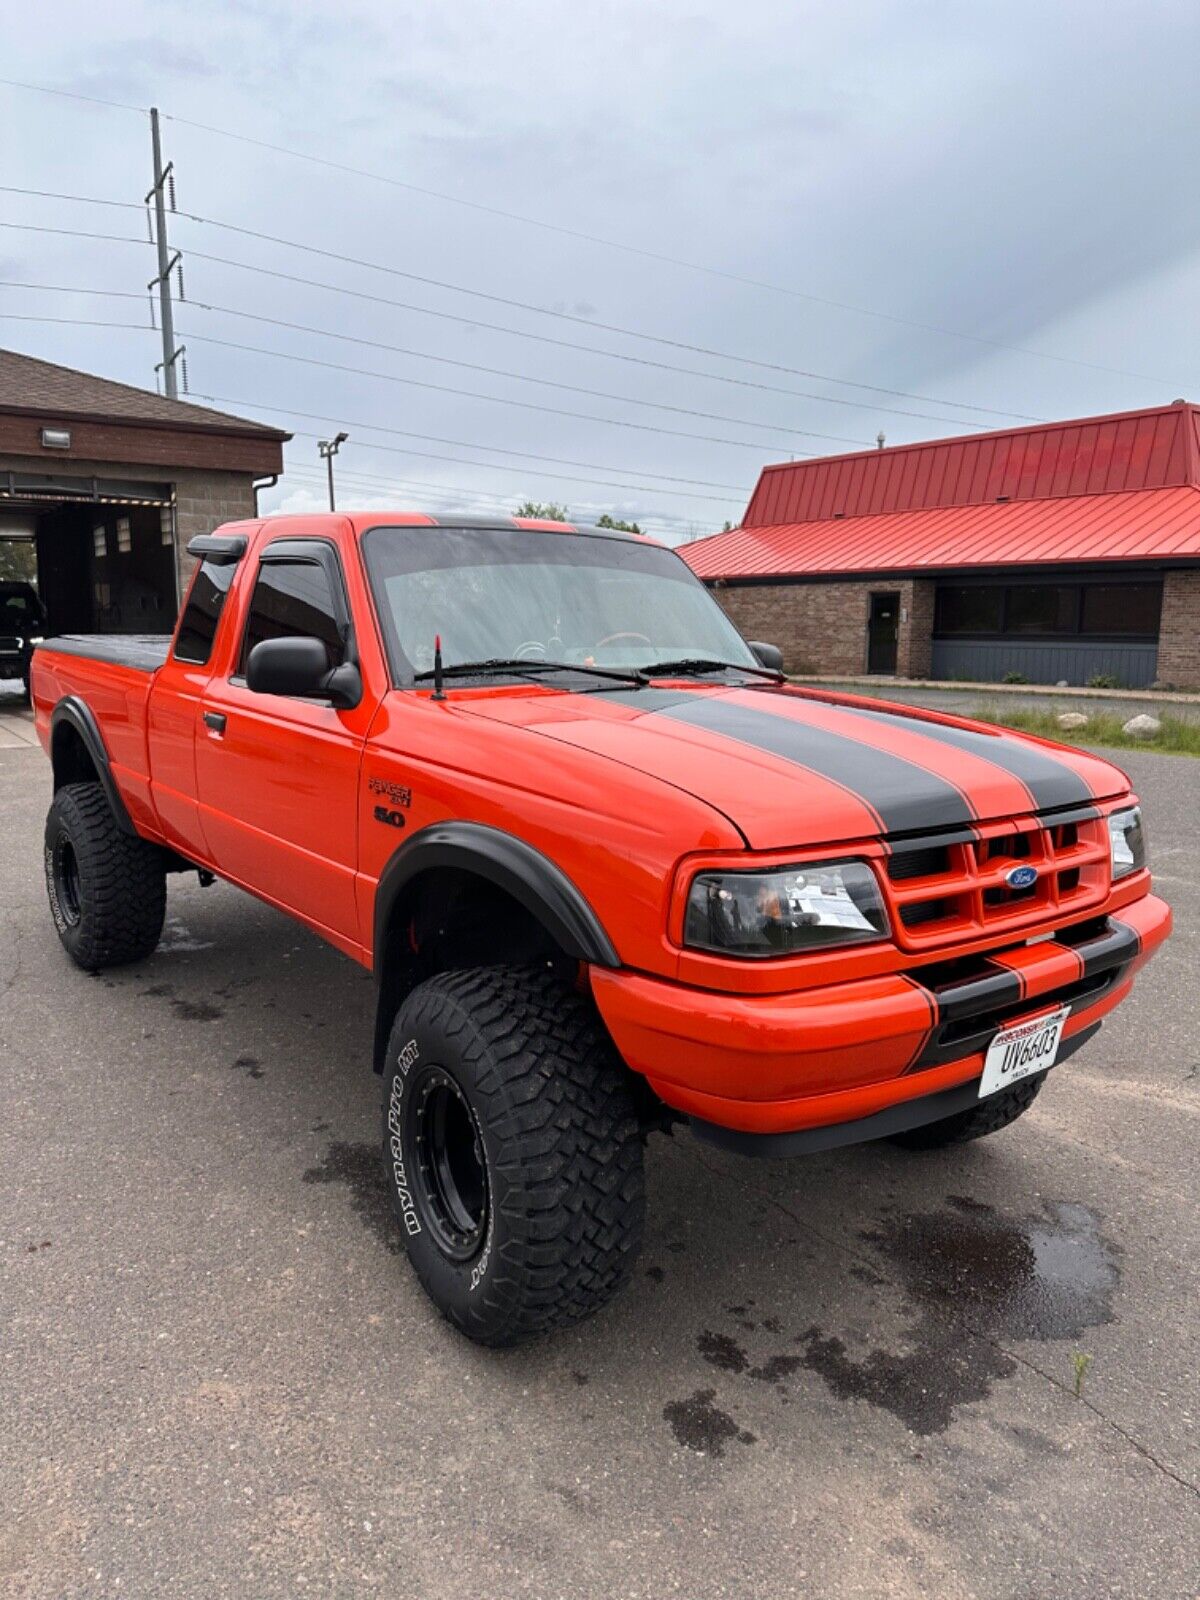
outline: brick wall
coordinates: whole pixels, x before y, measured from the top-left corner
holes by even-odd
[[[919,678],[927,677],[931,670],[932,638],[934,623],[935,585],[932,580],[914,580],[901,585],[901,603],[907,617],[900,624],[898,659],[898,675]]]
[[[793,583],[754,585],[721,585],[712,592],[745,637],[775,644],[782,648],[786,670],[793,673],[862,675],[866,670],[867,632],[871,593],[899,591],[902,619],[899,625],[896,672],[901,676],[924,676],[929,672],[933,618],[934,584],[926,579],[867,582]]]
[[[197,534],[211,532],[222,523],[250,518],[255,515],[255,499],[251,479],[242,474],[213,471],[178,470],[174,476],[176,495],[176,540],[181,594],[185,588],[195,564],[186,549],[188,541]]]
[[[1175,570],[1164,574],[1163,598],[1157,672],[1157,682],[1181,689],[1200,689],[1200,570]]]
[[[172,477],[177,467],[239,472],[261,477],[282,471],[282,437],[258,433],[238,433],[235,428],[173,426],[160,423],[87,421],[65,416],[0,415],[0,458],[22,456],[20,469],[54,473],[81,469],[85,460],[98,475],[125,477],[127,466],[152,467],[155,478]],[[43,448],[40,441],[42,427],[66,427],[73,437],[70,451]],[[1,465],[16,467],[16,463],[3,459]],[[114,473],[117,463],[123,470]]]

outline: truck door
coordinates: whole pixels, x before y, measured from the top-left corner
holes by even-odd
[[[337,709],[327,702],[250,691],[245,682],[246,661],[252,648],[265,639],[314,636],[325,645],[331,668],[355,657],[356,647],[337,545],[328,539],[283,537],[262,546],[254,577],[240,640],[226,661],[225,674],[211,678],[204,688],[196,747],[196,767],[202,826],[217,870],[303,918],[343,948],[358,949],[360,943],[355,892],[358,782],[364,741],[378,698],[368,694],[352,709]]]
[[[147,743],[152,797],[166,841],[193,861],[208,861],[210,853],[200,820],[196,786],[195,749],[203,693],[213,670],[212,660],[218,627],[237,573],[238,558],[245,545],[245,538],[223,539],[210,537],[196,542],[213,548],[203,555],[190,587],[169,656],[156,675],[149,699],[147,718]]]

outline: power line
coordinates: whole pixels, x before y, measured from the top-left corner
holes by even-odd
[[[631,467],[618,467],[575,460],[571,458],[559,458],[487,445],[474,441],[462,441],[417,433],[341,416],[335,417],[305,412],[241,398],[206,395],[206,399],[218,404],[236,406],[250,410],[258,410],[330,424],[341,424],[357,430],[366,429],[399,437],[446,444],[517,457],[537,463],[581,466],[594,471],[635,473],[685,487],[729,488],[744,495],[744,486],[716,481],[685,478]],[[468,463],[488,467],[501,465],[497,463]],[[598,482],[602,480],[574,479],[580,482]],[[528,470],[524,468],[507,469],[521,471]]]
[[[214,304],[192,298],[186,304],[210,313],[236,317],[270,326],[346,342],[376,350],[453,366],[469,371],[535,384],[626,405],[632,404],[680,415],[853,445],[863,449],[868,448],[867,441],[722,414],[716,414],[626,395],[612,393],[438,355],[424,351]],[[142,298],[119,291],[63,290],[56,286],[44,286],[49,292],[71,292],[123,298]],[[38,285],[10,285],[38,289]]]
[[[1130,376],[1138,375],[1080,360],[1053,354],[847,302],[662,253],[623,241],[611,239],[421,186],[397,178],[286,147],[164,111],[163,116],[179,124],[345,174],[360,177],[446,203],[613,250],[746,286],[897,325],[1053,362]]]
[[[388,446],[371,441],[355,439],[357,449],[366,449],[490,470],[498,470],[526,477],[533,476],[571,483],[587,484],[606,489],[624,489],[636,492],[679,496],[680,490],[626,482],[589,479],[567,474],[548,472],[543,469],[510,466],[500,463],[473,461],[416,450],[409,447]],[[729,505],[742,505],[746,498],[745,493],[738,499],[689,492],[689,498]],[[293,437],[317,439],[318,434],[298,429]]]
[[[204,396],[219,403],[260,410],[332,424],[337,423],[360,429],[364,428],[410,438],[487,451],[555,465],[571,465],[609,472],[632,472],[686,487],[727,488],[742,492],[743,486],[719,481],[703,480],[656,472],[641,468],[619,467],[492,446],[476,441],[463,441],[402,430],[343,416],[331,417],[239,398]],[[142,295],[129,291],[82,289],[72,286],[37,284],[8,280],[0,283],[0,288],[23,288],[38,291],[85,294],[142,301]],[[191,305],[203,305],[192,300]]]
[[[359,377],[371,377],[382,381],[549,414],[645,432],[762,452],[764,444],[698,434],[628,420],[575,412],[509,397],[464,390],[417,379],[266,348],[180,330],[184,337],[194,342],[346,373]],[[0,320],[109,328],[141,332],[152,331],[143,324],[131,324],[92,319],[53,317],[0,312]],[[793,455],[813,456],[814,452],[792,451]]]
[[[704,436],[683,433],[642,424],[563,411],[530,403],[454,389],[396,376],[218,339],[198,334],[186,334],[195,342],[276,358],[401,384],[406,384],[465,397],[496,401],[503,404],[657,433],[673,434],[678,437],[705,440]],[[0,319],[49,324],[92,327],[141,332],[158,332],[142,324],[130,324],[91,319],[46,317],[12,313],[0,313]],[[679,492],[651,485],[625,483],[569,477],[566,481],[589,482],[604,488],[624,488],[643,493],[665,494]],[[725,504],[739,504],[727,497],[691,493],[690,498],[709,500]],[[746,441],[706,440],[753,449],[762,448]],[[465,462],[461,464],[487,467],[494,464]],[[406,450],[397,453],[417,455],[429,453]],[[563,477],[559,474],[542,474],[546,476]],[[448,461],[456,458],[434,457]]]
[[[765,361],[548,308],[418,274],[384,264],[347,255],[178,210],[176,218],[394,277],[538,315],[670,348],[734,362],[760,369],[864,390],[870,393],[937,404],[986,416],[1029,422],[1045,420],[1031,414],[1016,413],[904,391]],[[937,422],[944,426],[973,427],[979,424],[842,396],[780,389],[776,392],[859,410]],[[335,285],[299,278],[267,268],[188,248],[190,257],[349,295],[362,293]],[[5,226],[31,231],[124,243],[147,244],[142,239],[25,224],[0,223]],[[667,366],[668,370],[749,386],[747,380]],[[384,299],[384,303],[456,321],[474,320]],[[481,326],[522,337],[546,339],[541,335],[476,321]],[[628,361],[638,358],[562,341],[569,348],[586,348],[590,352]]]
[[[149,108],[103,98],[78,92],[6,78],[0,78],[0,84],[34,92],[66,98],[98,105],[108,108],[128,111],[146,115]]]
[[[868,402],[767,384],[729,374],[705,371],[574,341],[448,312],[266,267],[191,249],[188,254],[193,258],[268,277],[403,310],[465,326],[485,328],[493,332],[656,369],[797,398],[937,422],[947,426],[968,427],[976,424]],[[140,210],[132,203],[0,185],[0,191],[127,209]],[[910,395],[903,391],[885,391],[900,397],[911,397],[957,409],[1036,422],[1036,417],[932,397]],[[819,380],[850,387],[873,388],[858,382],[819,374]],[[713,351],[718,358],[758,365],[752,359]],[[541,308],[529,307],[520,302],[503,302],[551,315]],[[585,318],[571,318],[588,326],[606,326]],[[418,280],[453,289],[453,285],[440,285],[437,280]],[[188,220],[198,220],[190,213],[180,213]],[[654,337],[634,333],[631,337]],[[799,373],[801,369],[779,368]]]
[[[622,241],[614,240],[417,185],[394,177],[314,155],[209,124],[164,112],[163,117],[185,126],[345,174],[360,177],[450,204],[607,248],[777,294],[918,330],[1051,362],[1154,382],[1166,381],[1137,373],[1034,349],[818,295],[654,251]],[[0,84],[27,90],[145,114],[149,108],[0,77]]]

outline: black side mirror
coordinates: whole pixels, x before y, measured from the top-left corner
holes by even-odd
[[[362,695],[362,680],[357,666],[349,662],[330,670],[326,646],[314,637],[289,637],[262,641],[251,650],[247,663],[246,678],[247,686],[252,692],[296,697],[329,699],[335,707],[347,709],[357,705]]]
[[[765,668],[782,672],[784,668],[782,651],[775,645],[759,641],[748,641],[750,649],[761,665]]]

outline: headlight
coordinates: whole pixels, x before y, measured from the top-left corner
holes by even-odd
[[[1115,881],[1146,866],[1147,848],[1145,831],[1140,807],[1134,807],[1109,814],[1108,824],[1112,865],[1112,877]]]
[[[835,945],[876,940],[888,935],[888,921],[875,873],[861,861],[841,861],[754,872],[702,872],[691,882],[684,923],[684,942],[691,947],[750,957],[782,956]]]

